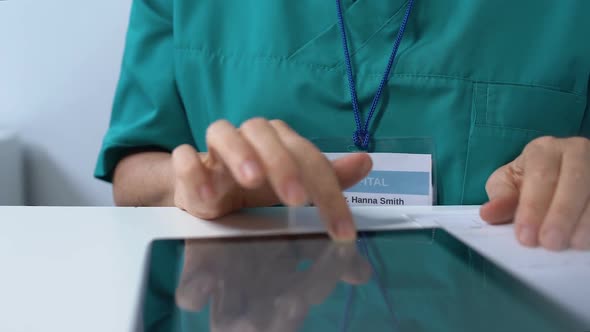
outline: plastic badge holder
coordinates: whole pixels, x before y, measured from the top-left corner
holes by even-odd
[[[362,152],[375,153],[393,153],[416,154],[430,154],[432,162],[432,191],[433,205],[437,205],[437,191],[436,150],[432,138],[428,137],[397,137],[373,138],[370,143],[368,150],[362,150],[355,146],[354,143],[350,137],[329,137],[327,138],[312,138],[310,141],[324,153]]]

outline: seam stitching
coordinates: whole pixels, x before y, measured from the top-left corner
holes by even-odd
[[[485,123],[488,124],[490,123],[488,115],[489,113],[489,90],[490,92],[489,84],[487,84],[486,87],[486,96],[485,94],[486,105],[484,110],[485,118]]]
[[[235,58],[257,60],[260,62],[275,63],[283,63],[308,67],[316,71],[333,72],[342,72],[344,75],[344,69],[319,64],[295,61],[284,56],[257,55],[253,56],[246,56],[234,54],[226,54],[215,52],[202,48],[187,46],[177,46],[174,48],[178,51],[188,53],[199,53],[207,55],[214,58],[225,59]],[[427,74],[397,73],[393,72],[390,77],[406,78],[435,79],[463,81],[469,83],[485,83],[499,85],[517,86],[535,88],[539,88],[562,93],[573,95],[580,98],[586,98],[587,92],[572,91],[563,89],[559,87],[545,84],[541,84],[530,82],[511,82],[491,80],[488,81],[463,77],[437,74]],[[378,78],[382,77],[382,73],[376,73],[371,72],[367,73],[361,73],[356,75],[371,78]]]
[[[378,29],[374,32],[355,50],[351,53],[351,57],[353,57],[360,51],[366,47],[375,37],[377,35],[384,30],[387,26],[391,24],[394,18],[399,15],[406,6],[409,0],[406,0],[393,14],[384,21]],[[343,60],[339,60],[333,67],[335,68],[343,66]]]
[[[469,133],[466,144],[467,148],[466,149],[464,172],[461,195],[460,204],[464,204],[465,189],[469,163],[471,146],[471,140],[473,133],[473,129],[475,128],[477,120],[477,113],[476,92],[478,89],[478,83],[474,83],[472,86],[472,106],[470,122],[470,128]]]
[[[544,134],[544,132],[539,130],[531,129],[516,127],[499,125],[485,124],[486,125],[478,124],[474,127],[481,128],[489,128],[505,130],[509,130],[516,131],[528,134]]]
[[[308,41],[292,52],[287,56],[284,58],[289,61],[304,50],[310,45],[327,34],[331,30],[338,25],[336,24],[338,23],[332,23],[318,34]],[[349,14],[351,10],[353,10],[357,5],[358,7],[358,3],[355,1],[347,8],[344,14]]]

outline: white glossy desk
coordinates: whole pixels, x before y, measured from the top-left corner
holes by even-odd
[[[316,232],[322,228],[313,207],[292,211],[282,208],[275,208],[250,211],[246,216],[232,216],[219,223],[200,221],[174,208],[88,208],[0,207],[0,331],[18,332],[23,331],[90,331],[111,332],[136,330],[148,245],[153,239],[291,232]],[[354,210],[360,229],[388,228],[413,228],[441,226],[466,242],[483,254],[505,267],[533,286],[587,321],[590,331],[590,252],[551,253],[540,249],[526,249],[517,244],[512,233],[512,226],[493,227],[481,224],[477,219],[477,207],[393,208],[358,208]]]

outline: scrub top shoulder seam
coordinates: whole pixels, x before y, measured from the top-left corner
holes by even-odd
[[[200,53],[208,56],[212,58],[227,59],[241,59],[239,60],[247,59],[253,62],[276,64],[282,63],[303,66],[313,69],[317,69],[317,71],[324,71],[328,72],[333,71],[341,71],[344,75],[344,69],[332,68],[332,67],[319,64],[289,60],[289,56],[258,55],[248,56],[249,55],[240,54],[222,53],[218,51],[213,51],[205,48],[189,46],[175,46],[176,50],[185,53]]]

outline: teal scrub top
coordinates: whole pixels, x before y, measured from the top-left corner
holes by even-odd
[[[479,204],[486,200],[485,181],[495,169],[515,158],[527,143],[539,136],[590,136],[590,111],[588,105],[590,69],[590,0],[519,0],[416,0],[389,82],[385,89],[373,135],[377,139],[391,137],[428,137],[434,141],[438,204]],[[207,126],[218,119],[227,119],[235,125],[255,116],[284,120],[306,138],[351,137],[355,127],[336,18],[336,2],[312,0],[135,0],[133,2],[119,84],[116,92],[110,125],[97,162],[95,177],[109,181],[119,159],[138,150],[155,149],[170,151],[180,144],[190,144],[206,152],[205,135]],[[364,111],[368,109],[384,69],[405,8],[406,0],[343,0],[344,17],[347,28],[360,105]],[[168,275],[157,282],[163,290],[149,307],[151,318],[170,311],[171,288],[174,283]],[[437,264],[433,254],[433,270],[443,286],[453,281],[453,276],[448,267]],[[168,263],[178,256],[172,251]]]
[[[532,139],[544,135],[565,136],[590,135],[588,103],[590,68],[590,0],[496,0],[416,0],[389,83],[385,89],[373,137],[429,137],[435,144],[438,204],[479,204],[486,200],[485,181],[496,168],[513,160]],[[284,120],[304,137],[351,137],[355,127],[336,16],[336,0],[227,0],[134,0],[132,9],[120,79],[113,107],[111,122],[101,150],[95,174],[98,178],[110,180],[117,162],[126,155],[144,147],[171,150],[184,142],[206,151],[205,132],[209,124],[219,119],[227,119],[235,125],[255,116]],[[361,108],[368,110],[384,69],[405,8],[406,0],[342,0]]]

